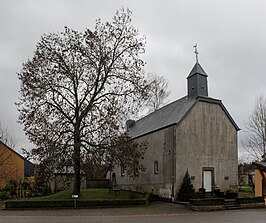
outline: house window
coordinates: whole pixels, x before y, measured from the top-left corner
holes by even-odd
[[[158,161],[154,161],[154,174],[158,174]]]
[[[121,176],[125,176],[125,169],[123,165],[121,165]]]

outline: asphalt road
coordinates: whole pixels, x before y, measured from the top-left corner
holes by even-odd
[[[146,207],[116,208],[94,209],[80,209],[76,210],[70,209],[58,210],[31,210],[9,211],[4,210],[0,211],[0,223],[88,223],[93,222],[100,223],[104,222],[117,223],[127,222],[125,223],[160,223],[158,222],[169,223],[177,222],[184,223],[254,223],[252,222],[261,223],[266,223],[266,209],[256,209],[240,210],[228,211],[206,212],[194,212],[184,206],[168,203],[156,203]]]

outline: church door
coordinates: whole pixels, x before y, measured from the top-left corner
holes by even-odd
[[[205,188],[206,192],[212,192],[212,171],[208,170],[205,171],[204,169],[203,174],[203,188]]]

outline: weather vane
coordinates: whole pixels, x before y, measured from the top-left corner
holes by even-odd
[[[196,61],[198,64],[198,55],[199,53],[197,49],[197,44],[194,46],[193,47],[195,48],[194,52],[196,56]]]

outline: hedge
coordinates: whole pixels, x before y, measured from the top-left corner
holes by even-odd
[[[5,204],[5,208],[29,208],[50,207],[70,207],[72,206],[73,208],[73,200],[69,199],[67,200],[20,200],[6,201]]]
[[[191,205],[198,206],[204,206],[219,205],[223,205],[224,203],[224,198],[206,198],[204,199],[190,199],[190,201],[189,201]]]
[[[20,200],[6,201],[5,204],[5,209],[22,208],[70,208],[74,207],[74,200],[72,199],[66,199],[64,200]],[[97,200],[81,200],[77,199],[76,203],[77,207],[89,207],[110,206],[126,206],[145,205],[149,204],[150,194],[146,194],[144,198],[138,199],[119,199],[109,200],[105,199]]]
[[[236,198],[236,202],[239,204],[245,204],[260,203],[264,203],[264,197],[262,196],[258,197],[250,197]]]

